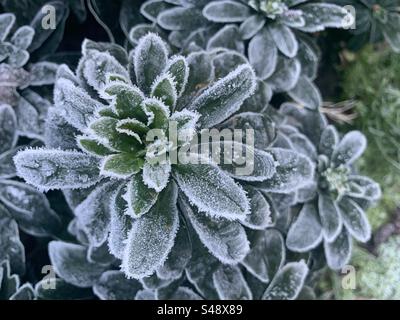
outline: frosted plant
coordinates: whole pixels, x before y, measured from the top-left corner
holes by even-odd
[[[0,300],[32,300],[35,298],[34,291],[30,283],[26,283],[21,285],[19,276],[11,273],[9,260],[4,260],[0,262]]]
[[[170,43],[180,48],[199,46],[209,50],[222,47],[237,51],[242,54],[246,53],[250,62],[254,68],[257,76],[268,83],[277,92],[286,92],[296,101],[311,108],[318,108],[321,104],[320,92],[312,82],[316,75],[319,56],[319,51],[312,41],[305,33],[315,32],[323,30],[327,27],[343,27],[348,15],[345,9],[329,3],[306,3],[309,1],[247,1],[233,0],[211,1],[184,1],[150,0],[143,4],[141,11],[144,16],[164,29],[171,31],[168,38]],[[286,82],[277,81],[284,73]]]
[[[286,251],[283,237],[275,228],[266,230],[252,231],[250,235],[251,249],[240,265],[229,265],[223,264],[210,254],[202,244],[197,237],[192,239],[193,255],[186,269],[187,279],[195,286],[195,291],[186,286],[185,279],[180,278],[170,283],[160,281],[144,284],[144,290],[137,292],[136,299],[173,299],[196,300],[204,299],[239,300],[292,300],[297,298],[303,287],[308,272],[308,268],[304,261],[285,263],[286,257]]]
[[[316,174],[314,183],[298,191],[304,203],[296,219],[291,225],[287,235],[286,244],[289,249],[296,252],[306,252],[315,248],[323,241],[326,259],[329,267],[333,269],[339,269],[348,262],[351,256],[352,237],[361,242],[367,242],[372,234],[365,210],[380,198],[381,193],[379,185],[369,178],[357,174],[354,168],[354,163],[361,155],[366,147],[366,139],[359,131],[351,131],[340,138],[338,133],[332,125],[328,125],[325,117],[318,112],[298,108],[294,105],[285,104],[281,107],[281,111],[286,117],[283,126],[284,134],[295,149],[307,155],[316,162]]]
[[[346,5],[354,7],[355,21],[354,29],[349,30],[354,34],[354,38],[349,43],[355,47],[358,48],[368,42],[376,43],[374,42],[386,41],[395,52],[400,53],[400,11],[398,1],[394,0],[350,0],[334,0],[333,2],[339,5]]]
[[[34,29],[30,26],[23,26],[18,28],[12,35],[10,34],[15,22],[15,15],[8,13],[0,14],[0,103],[7,104],[13,106],[17,116],[19,134],[33,138],[41,138],[43,131],[44,121],[47,111],[51,104],[48,100],[42,97],[32,89],[44,85],[50,85],[54,83],[55,73],[58,66],[54,63],[46,62],[28,63],[30,55],[28,51],[32,46],[32,41],[35,35]]]
[[[184,147],[200,130],[215,127],[236,112],[255,90],[256,80],[253,70],[248,64],[242,64],[217,80],[208,53],[195,53],[186,58],[182,56],[169,56],[166,44],[156,34],[149,34],[142,38],[129,58],[124,50],[116,45],[84,41],[83,56],[75,75],[65,66],[60,67],[54,93],[55,107],[48,117],[46,136],[47,148],[23,150],[14,158],[19,174],[29,183],[43,190],[56,189],[79,189],[92,188],[75,209],[79,224],[85,232],[91,247],[99,247],[107,241],[113,255],[122,260],[121,270],[129,277],[140,278],[156,273],[165,278],[176,277],[181,274],[188,257],[179,263],[174,260],[183,245],[187,245],[187,233],[182,226],[177,202],[178,194],[196,213],[188,218],[208,249],[222,262],[233,264],[243,259],[249,249],[246,234],[242,224],[247,225],[251,206],[245,190],[234,180],[253,183],[262,182],[266,189],[306,184],[312,177],[312,164],[303,156],[291,151],[278,149],[264,150],[254,149],[254,170],[250,175],[240,176],[235,173],[236,163],[217,165],[212,162],[197,164],[174,163],[170,158],[174,148]],[[191,129],[192,135],[171,145],[167,138],[169,120],[175,120],[179,129]],[[147,141],[149,129],[158,129],[158,140]],[[50,256],[57,256],[57,246],[50,246]],[[302,170],[294,170],[295,165],[301,166]]]
[[[11,265],[12,271],[22,275],[25,271],[25,252],[24,247],[19,238],[19,228],[32,235],[42,237],[56,234],[60,227],[60,220],[56,213],[52,210],[46,197],[35,188],[24,183],[14,179],[16,176],[16,170],[13,161],[13,157],[22,147],[17,145],[18,136],[17,133],[17,122],[15,113],[12,107],[7,105],[0,105],[0,260],[7,259]]]

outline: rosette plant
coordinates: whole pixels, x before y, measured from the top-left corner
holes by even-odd
[[[291,104],[286,104],[281,107],[281,112],[286,116],[285,125],[286,136],[294,148],[308,155],[316,163],[316,171],[314,183],[300,191],[308,195],[296,219],[291,225],[287,235],[286,244],[289,249],[296,252],[306,252],[315,248],[323,241],[325,256],[329,267],[336,270],[344,266],[351,259],[352,237],[361,242],[367,242],[371,235],[371,229],[365,211],[370,206],[380,198],[381,191],[379,185],[369,178],[357,174],[353,165],[366,148],[366,138],[358,131],[352,131],[341,137],[333,126],[328,124],[326,118],[320,112],[302,110]]]
[[[304,157],[288,150],[261,150],[237,143],[240,150],[246,149],[254,155],[254,170],[246,175],[238,175],[236,158],[229,164],[218,165],[208,159],[203,163],[183,163],[172,159],[173,150],[184,150],[205,129],[214,128],[237,111],[256,89],[256,78],[250,65],[244,63],[219,79],[215,78],[213,66],[208,64],[205,53],[195,53],[186,59],[182,56],[169,56],[168,48],[159,36],[150,33],[141,39],[130,56],[118,45],[85,41],[83,45],[83,56],[75,74],[65,66],[59,68],[54,94],[55,106],[47,119],[46,143],[53,148],[28,149],[20,152],[14,158],[20,177],[41,190],[94,188],[75,209],[79,225],[85,232],[91,247],[100,247],[107,241],[111,254],[122,260],[121,269],[128,277],[141,278],[157,273],[168,279],[171,266],[165,268],[164,263],[170,253],[174,256],[166,261],[173,264],[181,247],[188,244],[187,235],[181,220],[177,200],[188,202],[194,213],[190,218],[193,228],[207,248],[222,262],[232,264],[241,261],[250,249],[243,225],[251,214],[251,205],[244,189],[234,180],[284,186],[291,178],[298,179],[300,174],[293,168],[299,163],[304,165],[304,184],[311,178],[312,166]],[[57,257],[66,257],[59,250],[75,251],[73,246],[50,244],[50,255],[57,266]],[[170,123],[175,123],[178,132],[176,141],[170,138]],[[202,72],[191,72],[193,66],[198,64]],[[190,149],[185,159],[193,159],[194,154]],[[281,164],[278,160],[288,157],[290,163]],[[54,148],[64,146],[63,150]]]
[[[27,25],[20,27],[12,34],[10,34],[16,20],[15,15],[8,13],[0,14],[0,102],[6,104],[13,106],[18,119],[18,134],[33,138],[42,138],[44,127],[44,119],[51,104],[47,99],[43,97],[33,89],[46,85],[53,85],[57,68],[57,64],[45,61],[28,64],[30,56],[29,51],[37,47],[33,40],[40,42],[35,36],[35,29]]]
[[[400,9],[398,1],[394,0],[353,0],[349,1],[345,0],[335,0],[333,1],[339,5],[354,7],[355,23],[354,27],[350,31],[354,34],[354,38],[351,40],[350,44],[358,48],[368,42],[372,42],[373,43],[385,40],[396,53],[400,52]]]
[[[295,101],[312,108],[318,108],[322,103],[319,91],[312,82],[315,78],[319,56],[319,52],[312,40],[305,33],[321,31],[328,27],[342,28],[350,17],[346,10],[336,5],[328,3],[307,3],[307,1],[248,1],[234,0],[212,1],[174,1],[152,0],[144,3],[140,9],[144,16],[164,29],[170,31],[168,38],[170,43],[180,48],[199,46],[210,50],[216,48],[228,48],[247,55],[258,77],[267,82],[275,92],[287,92]],[[287,77],[287,82],[279,82],[275,80],[283,74]],[[143,27],[137,26],[133,32],[137,32]]]

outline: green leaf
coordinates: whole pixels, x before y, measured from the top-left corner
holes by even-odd
[[[84,151],[96,156],[105,156],[109,155],[113,153],[113,151],[108,148],[107,147],[100,143],[95,139],[90,138],[85,136],[78,136],[77,139],[79,147]]]
[[[29,183],[43,190],[77,188],[86,188],[94,184],[100,180],[99,160],[87,154],[76,151],[64,151],[52,149],[28,149],[19,152],[14,159],[18,174],[22,177]]]
[[[175,82],[176,89],[178,97],[182,95],[185,89],[188,80],[189,74],[189,67],[186,59],[182,56],[177,55],[172,57],[168,60],[167,65],[165,70],[172,76]]]
[[[293,262],[286,264],[283,268],[279,270],[277,274],[272,281],[263,295],[261,300],[292,300],[296,299],[302,288],[306,277],[308,273],[308,268],[303,260],[299,262]]]
[[[332,161],[335,166],[338,166],[342,164],[349,165],[359,158],[365,150],[367,145],[367,141],[365,137],[361,132],[357,131],[351,131],[346,134],[338,144],[334,150],[332,156]]]
[[[170,107],[171,111],[174,108],[177,100],[177,92],[174,80],[169,73],[165,73],[158,77],[154,82],[152,86],[151,92],[151,96],[159,99],[165,104]]]
[[[226,220],[222,218],[218,219],[212,218],[201,212],[189,204],[188,200],[182,197],[179,197],[179,207],[186,215],[200,239],[210,252],[224,264],[235,264],[243,260],[243,259],[249,251],[249,245],[245,231],[239,222]]]
[[[139,40],[139,42],[135,50],[134,57],[134,66],[137,82],[141,90],[146,94],[150,93],[151,87],[158,76],[162,73],[166,66],[168,57],[168,51],[166,45],[160,37],[152,33],[150,33]]]
[[[172,182],[167,187],[160,195],[156,203],[150,211],[139,219],[134,221],[127,241],[122,264],[122,269],[128,277],[138,278],[142,278],[153,274],[156,269],[164,263],[169,253],[173,246],[179,224],[178,211],[176,206],[177,196],[177,186]]]
[[[190,202],[197,206],[198,210],[214,217],[223,217],[230,220],[244,220],[246,215],[250,213],[250,207],[249,202],[243,189],[234,182],[234,180],[216,166],[210,163],[206,164],[199,163],[193,164],[178,164],[173,166],[173,174],[180,188],[188,198]]]
[[[90,128],[94,135],[96,135],[101,143],[115,150],[118,150],[122,152],[132,153],[134,154],[142,149],[140,142],[134,137],[119,133],[117,129],[118,121],[117,119],[109,117],[102,117],[95,120],[90,124]]]
[[[245,188],[247,195],[250,200],[251,210],[251,214],[247,215],[244,221],[242,221],[242,224],[251,229],[262,230],[269,226],[273,224],[272,218],[273,212],[272,214],[270,206],[264,195],[259,191],[257,189],[250,186],[246,186]]]
[[[169,180],[171,169],[171,165],[169,161],[165,161],[158,163],[151,164],[147,161],[143,167],[143,173],[142,175],[144,183],[150,188],[158,192],[162,191],[166,186]]]
[[[256,79],[253,69],[248,64],[240,66],[225,77],[216,82],[206,90],[193,102],[189,108],[190,110],[194,110],[200,113],[199,126],[202,128],[208,128],[222,122],[235,112],[238,111],[243,102],[254,93],[256,86]]]
[[[134,218],[138,218],[143,215],[147,213],[153,206],[156,202],[158,197],[158,193],[144,184],[141,174],[135,174],[128,183],[126,192],[124,198],[128,205],[128,209],[126,213]]]
[[[161,101],[154,98],[150,98],[143,101],[144,110],[145,110],[152,115],[150,116],[149,117],[149,124],[150,128],[157,129],[164,129],[164,130],[168,128],[168,120],[170,115],[170,111],[168,107]]]
[[[101,175],[108,176],[114,178],[118,178],[122,179],[127,178],[140,171],[144,163],[144,158],[138,158],[135,154],[127,153],[120,153],[118,154],[111,155],[104,158],[101,167]]]

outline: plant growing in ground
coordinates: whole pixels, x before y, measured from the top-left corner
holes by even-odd
[[[365,150],[366,146],[366,139],[359,131],[352,131],[340,138],[338,133],[334,127],[327,124],[326,118],[321,114],[317,112],[298,109],[293,105],[287,104],[281,107],[281,113],[285,115],[284,126],[283,130],[286,134],[286,138],[293,143],[293,147],[309,155],[316,162],[316,173],[314,183],[300,192],[305,192],[308,196],[296,219],[291,225],[287,235],[286,244],[289,249],[296,252],[305,252],[315,248],[323,241],[326,260],[329,267],[333,269],[340,269],[351,259],[352,237],[361,242],[367,242],[372,234],[365,210],[380,198],[381,193],[379,185],[367,177],[358,175],[352,166]]]
[[[173,151],[186,146],[203,129],[215,127],[237,111],[245,100],[254,92],[256,81],[252,68],[244,63],[201,91],[195,91],[206,72],[190,74],[190,65],[203,57],[197,53],[187,59],[182,56],[169,57],[167,45],[156,34],[149,34],[140,40],[130,58],[121,47],[87,41],[83,45],[83,56],[75,75],[64,66],[60,67],[55,88],[55,110],[62,119],[49,121],[49,129],[56,132],[48,136],[52,145],[56,136],[64,134],[64,126],[56,127],[65,120],[78,133],[74,150],[44,149],[30,149],[19,152],[15,159],[18,172],[27,182],[43,190],[56,189],[82,189],[96,187],[74,211],[92,247],[99,247],[107,241],[111,253],[122,261],[122,270],[127,276],[140,279],[157,271],[160,275],[164,263],[174,245],[180,223],[177,200],[188,202],[193,214],[188,217],[195,231],[211,253],[224,263],[233,264],[241,261],[249,251],[248,241],[242,224],[252,226],[247,220],[251,213],[250,203],[243,188],[234,181],[263,183],[264,189],[296,184],[299,188],[311,178],[312,166],[307,158],[293,151],[280,149],[252,150],[254,157],[254,172],[240,176],[236,171],[239,165],[236,158],[230,163],[219,166],[208,160],[204,163],[176,163],[172,158]],[[50,255],[58,273],[62,274],[60,259],[75,246],[56,242],[49,245]],[[170,138],[171,131],[170,122],[175,122],[178,132],[176,145]],[[107,203],[99,207],[99,200],[111,197],[111,215]],[[241,150],[250,148],[235,141]],[[186,157],[191,160],[194,155],[191,149]],[[157,131],[157,139],[147,139]],[[280,162],[284,158],[290,159],[290,163]],[[302,171],[291,168],[302,165]],[[185,129],[186,135],[180,134]]]

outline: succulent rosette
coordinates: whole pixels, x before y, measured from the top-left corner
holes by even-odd
[[[110,252],[122,261],[121,269],[127,276],[140,279],[155,274],[161,278],[174,278],[181,274],[190,256],[189,252],[179,264],[175,261],[184,246],[190,252],[188,236],[193,236],[183,226],[186,218],[209,251],[224,263],[235,264],[243,259],[250,250],[243,224],[251,226],[251,204],[246,192],[238,182],[249,183],[262,182],[265,189],[285,189],[287,185],[300,187],[311,179],[313,168],[307,158],[293,151],[273,148],[262,150],[232,140],[232,154],[238,150],[252,156],[253,171],[243,174],[238,173],[241,165],[235,155],[231,162],[218,164],[198,152],[192,151],[191,147],[202,146],[204,142],[193,142],[205,129],[214,128],[235,113],[254,92],[257,82],[252,67],[246,63],[216,79],[210,54],[198,52],[186,58],[182,56],[169,56],[168,48],[159,36],[150,33],[141,39],[130,56],[118,45],[84,41],[83,56],[75,74],[65,66],[59,68],[54,95],[55,105],[47,120],[46,141],[48,148],[21,150],[14,159],[20,176],[29,183],[43,190],[58,189],[66,190],[91,188],[88,194],[74,210],[78,226],[86,235],[91,248],[101,248],[107,241]],[[85,250],[78,245],[55,242],[50,244],[50,255],[58,273],[62,275],[63,259],[75,256],[70,252]],[[173,159],[175,150],[179,150],[178,161]],[[185,218],[181,215],[182,207],[187,208]],[[295,165],[301,165],[303,170],[295,170]],[[202,162],[192,162],[197,156]],[[209,143],[220,146],[221,141]],[[175,131],[176,139],[170,137]]]
[[[358,131],[352,131],[341,137],[333,126],[328,124],[324,115],[318,112],[303,110],[291,104],[284,104],[281,108],[281,113],[285,115],[285,119],[281,127],[282,131],[288,142],[297,150],[306,154],[315,161],[316,167],[315,181],[310,185],[297,191],[304,203],[296,219],[291,225],[287,235],[286,244],[289,249],[296,252],[308,252],[323,242],[325,255],[329,267],[336,270],[341,268],[350,260],[352,249],[352,237],[361,242],[369,241],[371,234],[371,229],[365,211],[380,198],[381,192],[379,185],[370,178],[357,174],[354,164],[364,151],[366,147],[366,140],[363,134]]]

